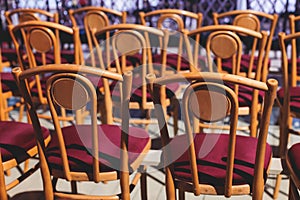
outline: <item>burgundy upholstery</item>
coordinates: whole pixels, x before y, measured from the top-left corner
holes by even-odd
[[[9,61],[13,63],[17,63],[18,61],[18,59],[16,51],[14,48],[11,48],[7,47],[7,48],[2,46],[1,50],[2,54],[2,61]]]
[[[290,90],[290,107],[291,111],[296,112],[300,112],[300,87],[291,87]],[[281,104],[283,104],[284,96],[284,89],[282,88],[280,88],[277,93],[277,96]]]
[[[133,80],[133,82],[131,98],[130,100],[133,102],[141,102],[142,100],[142,89],[141,84],[142,86],[141,79],[139,76],[135,76]],[[179,83],[170,83],[172,84],[167,84],[166,92],[167,94],[167,98],[171,98],[178,89],[179,87]],[[115,88],[116,82],[114,82],[111,86],[112,96],[117,99],[120,97],[120,92],[116,86]],[[148,91],[147,93],[147,101],[152,101],[152,98],[150,93]]]
[[[91,172],[92,168],[92,161],[93,157],[90,152],[92,146],[91,129],[90,125],[79,125],[77,126],[69,126],[62,129],[69,159],[70,168],[75,171],[86,171]],[[99,153],[100,155],[99,162],[101,169],[107,171],[107,170],[118,169],[120,165],[119,160],[120,156],[120,152],[121,130],[119,126],[115,125],[98,125],[99,143]],[[145,147],[149,144],[150,140],[148,133],[144,130],[139,128],[134,127],[130,127],[128,135],[129,137],[128,151],[129,157],[129,163],[132,164],[140,155],[140,153],[144,151]],[[56,134],[54,133],[51,141],[47,149],[47,156],[51,167],[57,169],[62,169],[62,164],[58,144],[58,140]]]
[[[248,72],[248,69],[250,61],[250,55],[245,54],[243,55],[242,55],[240,68],[240,72]],[[231,59],[227,59],[222,61],[222,66],[223,70],[227,71],[229,73],[233,73],[232,70],[232,63]],[[257,68],[258,57],[254,57],[254,61],[252,71],[254,71],[255,72]],[[270,58],[268,61],[268,68],[269,68],[271,63],[270,62]]]
[[[179,55],[177,54],[167,54],[167,59],[166,64],[171,67],[175,70],[177,70],[177,64]],[[190,65],[186,55],[181,57],[180,70],[184,71],[186,70],[190,70]],[[156,63],[162,63],[162,58],[160,54],[157,54],[153,56],[153,62]]]
[[[297,74],[300,74],[300,60],[298,57],[296,62],[297,62],[296,66],[297,64]],[[290,67],[292,62],[290,58],[288,61],[289,68],[288,66],[289,74],[290,72],[291,67]]]
[[[11,91],[15,94],[18,93],[18,87],[14,78],[11,72],[1,72],[0,75],[1,75],[2,91],[4,92]]]
[[[195,135],[194,141],[197,159],[199,179],[200,183],[208,183],[214,185],[224,185],[226,174],[226,162],[228,146],[229,136],[228,134],[210,134],[200,133]],[[234,169],[233,184],[252,184],[254,173],[254,166],[256,154],[256,148],[258,140],[255,138],[237,135],[236,140],[235,162]],[[187,148],[188,147],[186,135],[181,135],[174,138],[169,144],[172,150],[172,154],[170,159],[175,160],[174,165],[174,172],[176,178],[183,180],[191,181],[191,173]],[[266,174],[272,154],[272,149],[267,143],[264,168],[265,172],[264,176],[266,181],[267,174]]]
[[[251,106],[252,102],[253,89],[242,85],[239,85],[238,96],[239,107],[240,106]],[[258,98],[258,103],[262,103],[263,99],[264,93],[263,91],[259,91]],[[227,84],[229,87],[233,89],[234,88],[233,84]]]
[[[18,163],[20,163],[24,161],[30,157],[27,153],[27,151],[36,146],[36,142],[35,133],[33,128],[31,124],[23,123],[19,122],[5,121],[0,121],[0,144],[1,154],[3,162],[7,161],[14,158],[16,159]],[[48,137],[50,133],[48,129],[42,127],[43,135],[44,139]]]
[[[300,180],[300,161],[299,157],[300,147],[300,143],[297,143],[293,145],[288,151],[287,155],[290,162],[292,166],[294,172]]]

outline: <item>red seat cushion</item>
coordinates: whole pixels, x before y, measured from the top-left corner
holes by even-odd
[[[169,53],[171,54],[167,54],[167,59],[166,64],[176,70],[177,68],[177,64],[179,57],[179,55],[177,54],[173,54]],[[190,64],[187,58],[187,56],[182,56],[181,59],[180,66],[180,70],[186,71],[184,70],[190,70]],[[161,54],[157,54],[153,56],[153,62],[156,63],[162,63],[162,59]]]
[[[18,93],[18,87],[14,78],[11,72],[1,72],[0,75],[1,75],[2,91],[4,92],[11,91],[15,94]]]
[[[240,85],[239,84],[238,91],[238,98],[239,106],[251,106],[252,102],[253,88],[250,88],[246,86]],[[263,91],[259,91],[258,98],[258,103],[262,103],[263,99],[264,93]],[[227,84],[229,87],[233,89],[234,88],[233,84]]]
[[[297,62],[296,66],[297,70],[297,74],[300,74],[300,59],[298,58],[296,62]],[[288,67],[289,65],[288,70],[290,74],[291,71],[291,62],[292,62],[290,58],[288,61]]]
[[[226,174],[226,164],[228,147],[229,135],[227,134],[210,134],[200,133],[195,135],[194,141],[197,160],[199,179],[200,183],[216,185],[224,185]],[[234,167],[233,184],[252,184],[254,173],[254,168],[256,153],[256,148],[258,140],[255,138],[243,136],[237,136],[236,141],[235,162]],[[169,144],[171,149],[172,155],[170,155],[170,159],[175,160],[174,165],[174,169],[175,177],[182,180],[191,181],[192,177],[189,162],[189,157],[187,149],[188,145],[186,135],[181,135],[174,138]],[[265,170],[265,181],[267,177],[267,171],[272,154],[272,149],[267,143],[264,168]]]
[[[300,143],[297,143],[293,145],[288,151],[287,155],[292,167],[294,172],[297,176],[299,179],[300,177],[300,159],[299,155],[300,149]]]
[[[300,87],[290,87],[290,108],[292,112],[300,112]],[[284,89],[282,88],[280,88],[277,93],[277,96],[281,104],[283,104],[284,96]]]
[[[249,65],[250,61],[250,55],[245,54],[243,55],[242,55],[241,59],[240,72],[248,72]],[[233,73],[232,70],[232,63],[231,59],[224,59],[222,63],[223,70],[227,71],[229,73]],[[255,56],[253,65],[252,70],[253,71],[255,72],[257,68],[258,57]],[[270,66],[270,58],[268,61],[268,69]]]
[[[1,154],[3,162],[7,161],[14,158],[16,159],[18,163],[20,163],[24,161],[30,157],[26,152],[36,146],[36,142],[35,133],[33,128],[31,124],[23,123],[19,122],[5,121],[0,121],[0,144]],[[50,134],[49,130],[43,127],[42,126],[43,136],[46,139]]]
[[[142,82],[140,76],[134,76],[133,81],[132,91],[131,98],[130,100],[133,102],[141,102],[142,100],[142,86],[141,88]],[[167,96],[167,98],[169,98],[173,97],[175,92],[179,89],[180,86],[179,83],[169,83],[171,84],[167,84],[166,90]],[[120,92],[117,86],[116,88],[116,82],[115,82],[111,84],[111,86],[112,96],[116,99],[118,99],[120,96]],[[152,98],[150,93],[148,91],[147,93],[147,101],[152,101]]]
[[[78,125],[76,126],[69,126],[62,129],[69,160],[70,168],[75,171],[79,171],[92,172],[92,165],[93,155],[91,154],[92,144],[91,127],[88,125]],[[114,125],[99,125],[98,128],[99,154],[99,163],[102,171],[109,171],[119,169],[121,132],[120,126]],[[130,127],[128,135],[129,137],[128,151],[129,157],[129,163],[133,164],[136,160],[140,158],[142,152],[150,146],[151,141],[147,132],[143,129],[135,127]],[[50,167],[62,170],[62,162],[61,160],[57,135],[54,133],[51,141],[47,149],[47,155]]]

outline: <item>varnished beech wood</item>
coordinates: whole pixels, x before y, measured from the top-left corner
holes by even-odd
[[[217,24],[222,24],[224,19],[231,19],[231,24],[234,25],[250,29],[250,30],[259,31],[264,30],[268,32],[267,43],[265,47],[265,55],[263,60],[262,73],[262,80],[265,81],[268,75],[269,68],[268,63],[269,65],[269,55],[273,40],[275,29],[277,25],[278,19],[278,14],[268,14],[263,12],[251,10],[234,10],[222,13],[213,13],[213,18],[214,24],[219,25]],[[255,47],[253,44],[251,51],[247,54],[250,56],[250,60],[249,65],[253,65],[255,57]],[[274,194],[273,192],[273,196],[276,200],[279,191],[279,187],[275,187]],[[261,24],[261,21],[264,21],[263,24]],[[279,186],[279,184],[276,185]]]
[[[222,20],[226,18],[233,18],[232,25],[234,25],[250,29],[256,31],[260,31],[264,30],[268,32],[267,45],[266,43],[265,50],[265,54],[263,62],[262,73],[262,80],[265,81],[267,77],[268,73],[268,68],[269,54],[273,40],[274,35],[278,20],[278,15],[276,14],[266,14],[268,13],[252,10],[233,10],[228,12],[220,13],[213,13],[213,20],[215,25],[222,24]],[[254,56],[255,50],[253,46],[252,47],[250,54],[250,65],[252,65],[253,64],[255,55]],[[264,20],[264,19],[268,20],[269,24],[268,24],[267,28],[261,24],[260,20]]]
[[[56,23],[60,22],[59,21],[58,13],[52,13],[45,10],[39,9],[24,8],[20,8],[11,10],[5,12],[5,17],[8,24],[9,25],[16,25],[13,20],[14,20],[14,16],[18,18],[18,23],[16,24],[22,23],[28,21],[34,20],[39,21],[43,20],[46,21],[51,21]]]
[[[163,148],[163,160],[165,168],[166,178],[166,193],[167,199],[176,199],[176,189],[179,189],[179,199],[184,199],[184,192],[190,192],[197,196],[201,194],[222,195],[229,197],[233,195],[251,194],[253,199],[262,199],[264,188],[264,161],[268,131],[273,102],[276,96],[276,92],[278,84],[276,80],[270,78],[266,83],[259,81],[236,75],[215,73],[211,72],[194,72],[172,75],[167,77],[155,78],[155,74],[148,74],[147,79],[153,100],[155,104],[160,105],[162,101],[158,91],[161,87],[173,82],[183,82],[188,83],[182,98],[183,116],[186,138],[190,145],[187,147],[189,152],[189,160],[191,172],[191,180],[176,178],[173,173],[173,162],[169,160],[173,152],[170,146],[166,145],[170,142],[170,137],[163,111],[160,106],[156,106],[156,113],[158,118]],[[218,93],[225,96],[230,103],[228,109],[230,109],[229,120],[230,128],[229,132],[230,138],[226,169],[226,179],[224,186],[215,187],[216,183],[206,184],[201,184],[197,166],[193,130],[192,124],[202,125],[201,120],[197,123],[201,115],[196,114],[195,110],[191,111],[192,107],[190,101],[191,94],[196,94],[198,99],[201,99],[202,95],[197,95],[198,91],[206,92],[209,85],[209,91]],[[238,98],[236,93],[223,83],[229,83],[243,85],[264,92],[264,106],[261,119],[264,123],[260,123],[258,142],[256,153],[254,176],[252,186],[245,184],[232,184],[232,180],[235,145],[235,140],[237,128],[238,116]],[[208,113],[213,106],[201,106],[201,113],[206,113],[206,108]],[[214,99],[217,105],[219,100]]]
[[[38,168],[39,170],[39,166],[38,164],[31,167],[27,166],[22,169],[20,167],[20,161],[15,157],[5,161],[5,162],[2,161],[1,152],[0,155],[0,199],[7,200],[8,196],[7,192],[18,185],[37,170]],[[20,175],[16,177],[13,178],[9,183],[5,182],[5,173],[3,173],[17,167],[19,167],[20,171]],[[38,153],[38,148],[39,147],[35,146],[25,152],[27,153],[27,154],[30,158],[34,158]],[[49,143],[51,138],[50,134],[49,136],[42,140],[43,142],[46,147]],[[28,160],[27,159],[24,163],[24,165],[28,165]],[[16,145],[12,143],[6,145],[14,146]],[[4,149],[5,147],[6,143],[2,143],[3,147]],[[3,131],[7,131],[9,129],[7,129]],[[9,131],[7,134],[11,134]]]
[[[145,154],[150,149],[151,141],[146,145],[138,158],[130,167],[128,163],[128,145],[129,117],[128,106],[130,95],[132,80],[132,72],[127,72],[123,75],[108,71],[88,66],[72,64],[52,64],[31,68],[27,70],[23,70],[19,67],[14,69],[13,73],[22,92],[24,98],[35,130],[40,134],[40,123],[30,93],[30,89],[25,81],[37,75],[52,73],[47,81],[46,92],[51,114],[58,140],[60,151],[60,156],[62,163],[61,169],[54,168],[50,169],[47,162],[46,148],[43,142],[37,136],[37,142],[39,149],[39,155],[45,195],[45,199],[50,200],[55,198],[72,199],[130,199],[130,192],[129,167],[133,170],[136,170]],[[99,149],[98,139],[97,101],[97,89],[86,76],[93,76],[118,82],[122,88],[121,103],[122,122],[120,127],[122,131],[121,135],[120,158],[120,162],[119,171],[113,170],[106,172],[100,171],[99,156],[94,156],[91,172],[83,171],[72,171],[69,165],[66,147],[65,148],[62,132],[62,127],[59,122],[58,115],[54,106],[61,106],[70,109],[74,111],[89,103],[90,107],[89,117],[91,118],[86,123],[92,127],[91,135],[93,144],[91,151],[94,155],[98,155]],[[77,191],[75,182],[80,181],[91,181],[96,183],[109,181],[120,180],[121,194],[115,194],[100,196],[85,194],[72,194],[59,190],[55,190],[51,178],[52,176],[55,180],[61,178],[71,183],[73,192]],[[86,96],[74,104],[72,102],[72,95],[63,98],[63,94],[71,94],[73,90],[72,86],[74,83],[79,90],[75,95]],[[140,176],[136,176],[133,180],[134,185]],[[109,89],[104,92],[110,93]],[[62,83],[65,87],[61,87]]]
[[[259,32],[238,26],[228,25],[214,25],[197,28],[199,29],[190,31],[184,30],[183,32],[187,48],[187,52],[192,71],[198,71],[205,67],[208,71],[212,71],[222,73],[229,73],[250,78],[259,81],[263,80],[263,61],[265,54],[265,47],[267,40],[267,33],[263,31]],[[252,67],[249,67],[248,72],[241,72],[241,61],[244,45],[239,35],[247,36],[251,40],[256,41],[254,45],[257,49],[257,44],[259,41],[257,68],[254,77]],[[262,105],[258,101],[258,91],[254,89],[252,96],[252,106],[239,107],[239,115],[250,115],[251,119],[256,119],[256,123],[253,123],[246,127],[240,125],[237,129],[244,130],[250,129],[250,136],[257,137],[258,119],[259,114],[262,110]],[[200,39],[204,34],[206,34],[205,54],[203,56],[207,62],[206,66],[201,66],[203,63],[199,63],[199,54],[201,57]],[[230,60],[232,65],[232,72],[225,71],[223,64],[224,60]],[[234,87],[235,92],[238,93],[238,87],[236,84]],[[196,38],[192,45],[190,38]]]
[[[107,8],[98,6],[87,6],[82,8],[74,9],[70,9],[69,12],[70,18],[73,26],[85,30],[85,36],[87,41],[88,47],[90,51],[90,55],[88,59],[92,63],[88,63],[95,67],[95,58],[93,52],[92,54],[94,46],[91,38],[92,30],[94,29],[97,31],[102,28],[104,27],[112,24],[111,19],[112,17],[119,20],[119,23],[126,23],[127,16],[127,12],[126,11],[122,11],[122,12]]]
[[[14,44],[16,49],[19,62],[22,69],[34,68],[39,65],[43,65],[50,64],[49,62],[53,62],[52,64],[59,64],[62,62],[61,59],[62,44],[60,42],[60,35],[64,34],[69,37],[72,38],[74,46],[74,59],[76,64],[82,63],[82,55],[81,44],[79,38],[79,33],[77,28],[71,28],[54,22],[36,21],[29,21],[16,25],[9,25],[8,28]],[[43,85],[42,81],[46,78],[36,76],[34,80],[29,84],[33,87],[36,87],[37,91],[36,102],[40,104],[45,108],[47,105],[47,100],[43,92]],[[68,117],[63,109],[60,119],[65,122],[68,121],[72,121],[75,119],[72,117]],[[79,113],[76,120],[81,121],[84,116]],[[51,119],[50,115],[44,114],[40,116],[46,119]],[[28,67],[26,64],[26,58],[28,61]],[[37,53],[40,53],[40,56],[38,57]],[[26,41],[23,44],[22,41]],[[26,54],[24,56],[24,50]]]
[[[140,102],[136,101],[131,101],[129,104],[129,108],[144,111],[150,113],[154,107],[153,102],[147,99],[147,90],[145,77],[147,72],[154,72],[152,61],[152,47],[155,48],[158,46],[151,46],[150,37],[152,37],[160,42],[161,48],[161,52],[163,59],[161,65],[157,69],[159,76],[164,76],[166,59],[166,48],[168,36],[167,32],[155,28],[137,24],[117,24],[106,26],[98,31],[94,30],[92,36],[93,45],[94,52],[98,58],[99,62],[99,67],[102,69],[107,69],[121,74],[132,70],[136,76],[140,76],[141,82],[139,86],[142,93]],[[129,123],[147,125],[151,123],[157,123],[156,119],[151,118],[149,114],[145,119],[131,118]],[[141,64],[135,68],[126,65],[126,61],[128,57],[136,54],[139,53],[140,60]],[[107,122],[120,119],[118,119],[112,115],[111,107],[106,104],[101,114]],[[164,108],[171,104],[171,99],[166,98]],[[107,41],[106,46],[101,46],[101,41]],[[106,58],[111,59],[106,55],[110,55],[114,58],[108,61]],[[105,99],[110,99],[110,97],[103,93]],[[104,87],[109,87],[107,82],[104,82]],[[114,68],[109,64],[114,62],[115,64]],[[112,52],[107,52],[110,48]],[[115,33],[112,35],[109,33]],[[116,105],[118,108],[120,105]],[[102,38],[104,35],[105,39]]]
[[[181,60],[185,57],[185,53],[183,50],[183,38],[181,33],[184,29],[188,29],[184,21],[190,21],[189,25],[195,28],[201,27],[202,23],[202,17],[203,17],[201,13],[194,13],[189,11],[177,9],[158,9],[160,10],[155,10],[147,12],[139,12],[140,20],[142,25],[154,27],[160,29],[168,29],[171,33],[175,35],[175,40],[179,42],[175,47],[176,50],[174,50],[174,46],[169,45],[173,48],[171,54],[177,54],[177,62],[175,71],[179,72],[186,71],[181,69]],[[168,20],[172,22],[172,25],[166,28]],[[154,22],[155,19],[155,24]]]
[[[10,25],[14,25],[28,21],[34,20],[37,21],[46,21],[48,20],[53,22],[58,23],[58,13],[51,13],[41,9],[26,9],[21,8],[17,9],[11,10],[5,12],[5,16],[7,24]],[[19,121],[21,121],[23,117],[24,111],[24,106],[22,100],[19,101],[15,104],[11,106],[8,106],[7,102],[7,98],[8,99],[14,96],[13,92],[12,91],[8,91],[2,94],[2,96],[3,102],[2,100],[1,109],[1,116],[2,120],[8,120],[9,116],[8,116],[10,111],[14,110],[15,108],[19,108]],[[10,63],[9,62],[1,63],[2,59],[0,54],[0,71],[2,71],[3,67],[9,67]],[[15,19],[19,19],[16,22]]]
[[[299,134],[299,131],[294,128],[292,124],[293,119],[300,118],[300,113],[296,111],[291,111],[291,105],[294,101],[290,98],[291,96],[290,87],[297,87],[300,77],[297,70],[298,66],[298,52],[299,52],[297,40],[300,38],[300,33],[296,31],[296,26],[300,19],[299,16],[289,15],[289,20],[291,34],[279,33],[279,38],[282,56],[282,79],[283,98],[283,102],[279,103],[280,107],[280,112],[279,123],[280,127],[279,146],[279,155],[282,160],[282,162],[287,163],[289,170],[290,176],[290,190],[289,199],[298,199],[299,197],[297,190],[297,187],[299,190],[299,180],[294,173],[292,168],[291,163],[286,156],[290,134],[290,133]],[[278,183],[278,187],[275,188],[276,196],[280,188]],[[278,181],[281,181],[282,176],[280,173],[277,178]]]

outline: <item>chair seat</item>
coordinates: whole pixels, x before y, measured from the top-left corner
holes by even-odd
[[[226,169],[226,161],[228,148],[229,134],[210,134],[200,133],[195,135],[194,141],[198,167],[200,183],[216,185],[225,185]],[[255,138],[243,136],[237,136],[236,141],[235,162],[234,169],[233,184],[252,184],[254,173],[254,166],[256,154],[257,139]],[[192,177],[189,162],[189,157],[187,149],[187,142],[186,135],[181,135],[174,138],[169,144],[172,150],[172,160],[176,160],[174,163],[174,174],[176,178],[187,181],[191,181]],[[267,144],[266,150],[264,167],[265,171],[264,176],[266,181],[267,175],[267,171],[272,154],[272,148]]]
[[[242,55],[241,59],[240,72],[248,72],[248,69],[250,61],[250,55],[243,54],[245,55]],[[222,63],[223,70],[228,71],[226,72],[232,73],[232,61],[229,59],[225,60]],[[252,66],[252,71],[255,72],[257,68],[258,57],[255,56],[254,59],[253,68]],[[268,68],[270,67],[271,63],[270,58],[268,61]]]
[[[179,56],[178,54],[167,54],[167,58],[166,65],[172,67],[175,71],[177,68],[177,64]],[[181,59],[180,66],[180,70],[184,71],[189,70],[190,70],[190,64],[188,60],[187,61],[187,56],[182,56]],[[162,58],[160,54],[155,54],[157,55],[153,56],[153,62],[156,63],[162,63]]]
[[[135,76],[137,77],[134,77],[133,82],[131,98],[130,100],[133,102],[141,102],[142,100],[142,89],[141,84],[142,86],[141,79],[139,76]],[[169,98],[173,97],[175,92],[179,89],[180,86],[179,83],[170,83],[172,84],[167,84],[166,92],[167,94],[167,98]],[[120,92],[117,86],[116,88],[116,82],[113,82],[111,85],[111,89],[113,97],[115,98],[119,98],[120,96]],[[147,92],[147,101],[150,102],[152,101],[151,93]],[[113,89],[114,88],[116,89]]]
[[[253,89],[246,86],[240,85],[239,84],[238,95],[239,106],[251,106],[252,102],[252,99]],[[258,103],[262,103],[263,99],[264,92],[259,92],[258,97]],[[233,89],[234,88],[232,84],[226,84]]]
[[[11,72],[1,72],[0,75],[1,75],[2,91],[4,92],[11,91],[15,94],[18,93],[18,87],[14,78]]]
[[[69,126],[62,129],[63,133],[71,170],[76,171],[92,172],[92,167],[93,155],[91,155],[92,143],[91,128],[89,125],[77,125],[75,126]],[[102,171],[110,171],[119,169],[121,132],[120,126],[115,125],[98,125],[99,157],[99,163]],[[135,168],[139,162],[143,157],[151,145],[151,141],[147,132],[140,128],[134,127],[130,127],[128,135],[129,137],[128,141],[129,141],[128,147],[129,161],[131,167]],[[54,133],[51,141],[47,149],[47,157],[51,168],[61,170],[62,168],[62,161],[60,155],[58,139],[55,133]]]
[[[35,147],[36,147],[36,143],[35,132],[31,124],[24,123],[20,122],[5,121],[1,121],[0,124],[0,144],[1,154],[3,162],[7,161],[11,159],[16,159],[18,163],[20,163],[30,158],[30,156],[27,152],[31,149]],[[49,138],[50,134],[49,130],[43,127],[42,126],[43,135],[44,139]]]
[[[297,70],[297,74],[300,74],[300,59],[298,58],[296,62],[297,62],[296,66]],[[291,59],[288,59],[288,63],[289,67],[288,68],[288,72],[291,73],[291,63],[292,63]]]
[[[300,177],[300,161],[299,157],[300,147],[300,143],[297,143],[295,144],[289,149],[287,153],[288,159],[290,163],[294,173],[296,174],[299,179]]]
[[[291,87],[290,90],[290,108],[292,112],[300,112],[300,87]],[[277,96],[280,103],[283,104],[284,96],[284,89],[282,88],[280,88],[277,93]]]

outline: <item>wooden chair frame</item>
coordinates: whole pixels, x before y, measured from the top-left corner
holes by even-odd
[[[62,33],[69,35],[73,38],[74,44],[74,52],[75,63],[79,64],[82,63],[83,56],[82,55],[81,44],[79,38],[79,33],[77,28],[72,28],[52,22],[33,21],[29,21],[15,26],[11,25],[8,26],[9,31],[16,49],[19,62],[20,66],[23,70],[30,68],[34,68],[39,65],[36,60],[35,53],[37,50],[41,55],[41,59],[42,65],[48,64],[46,55],[49,51],[53,56],[53,64],[61,64],[60,35]],[[47,100],[43,93],[42,85],[41,80],[43,77],[36,76],[34,81],[31,82],[30,85],[37,88],[37,102],[44,106],[47,105]],[[23,55],[21,51],[22,44],[23,46],[24,44],[26,53],[28,58],[29,66],[25,66],[23,60]],[[61,121],[71,121],[75,119],[67,117],[65,111],[62,111]],[[44,117],[46,119],[51,119],[50,115],[40,115],[40,117]],[[41,37],[45,42],[42,46],[39,37]],[[82,116],[78,116],[76,120],[80,121]],[[18,36],[19,32],[21,35],[21,40]]]
[[[93,6],[88,6],[76,9],[71,9],[69,10],[69,14],[72,24],[74,27],[78,27],[79,30],[83,29],[85,30],[85,34],[90,52],[94,51],[93,50],[93,45],[91,39],[91,29],[97,28],[96,29],[97,31],[103,27],[104,27],[111,24],[109,20],[109,15],[115,16],[115,17],[119,18],[121,23],[126,23],[127,16],[127,12],[125,11],[121,12],[107,8],[103,7]],[[90,56],[92,66],[95,66],[95,60],[92,54],[91,53],[91,58]],[[79,24],[76,18],[76,16],[81,16],[82,20],[82,24]]]
[[[24,22],[33,20],[38,21],[42,20],[41,19],[40,17],[46,17],[47,19],[47,21],[52,21],[57,23],[59,22],[59,18],[58,13],[52,13],[45,10],[39,9],[20,8],[19,9],[15,9],[10,11],[6,11],[5,14],[5,15],[8,25],[14,25],[13,20],[14,16],[17,15],[18,15],[20,22],[18,23],[22,23]]]
[[[211,26],[207,26],[191,31],[183,31],[185,41],[187,48],[188,58],[193,72],[199,71],[198,66],[198,60],[200,48],[200,44],[201,34],[206,33],[210,33],[207,40],[206,47],[206,52],[207,59],[208,71],[216,71],[220,73],[224,73],[224,70],[222,70],[222,59],[232,57],[233,64],[233,68],[232,74],[243,76],[247,76],[249,73],[240,72],[240,65],[242,49],[242,44],[237,34],[246,35],[259,41],[260,41],[257,70],[254,77],[250,76],[249,78],[260,81],[264,76],[263,63],[263,59],[265,51],[265,47],[267,39],[267,33],[263,32],[258,32],[247,29],[246,28],[229,25],[213,25]],[[253,101],[250,107],[239,107],[239,115],[250,115],[250,119],[257,119],[259,114],[262,109],[262,106],[258,104],[258,91],[254,90],[252,96]],[[250,134],[254,137],[257,135],[258,122],[250,125]],[[211,56],[211,51],[217,56],[216,70],[214,69],[213,64],[213,60]],[[248,130],[249,127],[239,126],[238,130]],[[196,38],[192,47],[190,38]],[[226,45],[221,42],[222,38],[226,39]],[[212,38],[218,38],[215,42],[209,40]],[[237,94],[239,88],[235,85],[235,91]],[[230,52],[228,49],[230,44]]]
[[[15,68],[13,72],[27,104],[28,111],[33,125],[37,133],[37,142],[38,146],[41,170],[44,185],[45,199],[53,199],[54,197],[77,199],[97,199],[101,198],[108,199],[130,199],[129,174],[131,170],[138,166],[139,160],[131,166],[128,162],[128,137],[129,125],[128,106],[130,95],[132,80],[132,74],[129,72],[125,73],[124,76],[111,72],[86,66],[67,64],[59,64],[57,65],[48,65],[30,69],[23,71],[19,68]],[[93,160],[93,169],[90,173],[72,171],[68,163],[67,153],[63,142],[59,142],[61,152],[63,166],[62,170],[50,169],[47,162],[46,148],[43,142],[40,138],[40,124],[34,103],[30,95],[30,89],[26,83],[29,78],[42,73],[55,73],[47,82],[47,96],[56,132],[61,137],[62,132],[53,102],[70,109],[78,109],[88,102],[91,102],[92,109],[97,107],[97,99],[96,90],[92,83],[84,76],[89,75],[96,76],[100,78],[109,79],[117,81],[122,84],[122,117],[120,155],[120,164],[119,168],[120,172],[119,177],[115,171],[107,172],[101,172],[99,168],[99,161],[97,156]],[[116,180],[120,178],[121,192],[119,197],[116,195],[98,197],[100,196],[74,194],[77,190],[75,186],[75,181],[93,181],[97,183],[103,181]],[[60,98],[61,94],[58,90],[65,90],[60,87],[55,87],[62,80],[67,86],[69,81],[73,84],[80,86],[79,89],[86,88],[86,94],[88,98],[82,97],[78,104],[74,104],[68,100],[73,98],[68,99]],[[54,176],[55,183],[58,178],[63,178],[71,182],[73,194],[61,192],[54,190],[50,175]],[[95,109],[92,113],[90,111],[93,142],[93,149],[91,153],[98,155],[98,142],[97,114]],[[133,182],[137,182],[138,178],[134,178]],[[149,144],[147,148],[151,148]]]
[[[230,17],[234,17],[233,24],[239,26],[253,30],[258,32],[264,30],[268,32],[267,44],[266,45],[265,49],[265,53],[262,70],[263,69],[264,70],[262,74],[263,74],[262,79],[264,81],[267,79],[268,71],[269,54],[272,46],[273,38],[277,24],[278,20],[278,16],[277,14],[273,14],[273,15],[258,11],[252,10],[232,10],[234,11],[230,11],[222,13],[213,13],[213,20],[215,25],[219,25],[220,24],[220,20]],[[271,21],[271,25],[270,25],[268,30],[266,30],[262,28],[263,26],[260,22],[259,18],[264,18]],[[249,64],[251,68],[252,64],[253,66],[255,56],[254,53],[251,53]],[[255,52],[254,45],[251,50],[251,52]]]
[[[127,54],[131,55],[131,52],[123,52],[120,57],[117,49],[113,48],[112,56],[114,56],[114,60],[113,60],[116,64],[116,69],[111,69],[109,64],[105,65],[104,60],[101,55],[104,51],[97,40],[97,37],[104,34],[109,37],[105,40],[108,43],[112,42],[112,45],[117,46],[124,46],[119,43],[123,41],[119,39],[117,43],[116,41],[117,37],[115,36],[118,34],[125,34],[133,36],[136,40],[132,40],[139,43],[138,45],[142,54],[141,59],[141,69],[137,71],[140,72],[142,82],[140,86],[142,89],[141,102],[129,102],[129,109],[136,109],[149,110],[154,109],[153,102],[148,101],[147,98],[146,74],[150,72],[154,72],[152,60],[151,44],[149,39],[150,35],[154,35],[154,36],[159,38],[159,41],[162,46],[161,51],[162,49],[161,55],[162,54],[164,58],[158,72],[159,76],[164,76],[165,70],[165,61],[166,46],[168,37],[164,31],[154,28],[141,25],[133,24],[118,24],[114,25],[108,26],[96,32],[95,29],[92,38],[95,46],[96,52],[102,66],[99,67],[102,69],[106,69],[116,71],[120,74],[126,73],[124,72],[131,69],[124,65],[127,63],[122,61],[126,60]],[[114,120],[118,121],[117,117],[114,119],[112,114],[111,107],[105,104],[106,108],[102,113],[106,113],[106,121],[110,122]],[[155,121],[149,117],[150,118],[144,119],[131,119],[130,122],[133,123],[142,124],[157,123],[155,119]],[[166,98],[165,105],[167,106],[171,104],[171,100]],[[112,32],[116,33],[111,37],[107,34]],[[110,98],[104,93],[104,99]],[[127,40],[123,40],[125,43],[126,45]],[[105,50],[106,49],[111,49],[106,46]],[[109,63],[113,61],[105,61]],[[109,87],[108,85],[103,87]]]
[[[178,48],[177,55],[179,55],[177,59],[176,69],[174,69],[178,72],[184,71],[186,70],[181,70],[181,60],[183,55],[184,57],[183,47],[184,41],[183,43],[183,38],[181,32],[185,29],[189,29],[187,28],[189,27],[185,26],[185,22],[186,18],[197,21],[196,22],[195,29],[201,27],[202,23],[202,14],[200,13],[195,13],[188,11],[176,9],[158,9],[160,10],[156,10],[145,13],[146,12],[139,12],[140,20],[141,20],[141,24],[147,26],[152,26],[151,23],[149,24],[148,18],[157,17],[156,26],[155,28],[162,29],[166,27],[163,27],[163,22],[166,20],[171,20],[175,22],[177,26],[177,30],[168,30],[171,37],[172,33],[172,32],[177,31],[177,33],[173,33],[176,35],[176,40],[180,40],[178,42],[178,47],[176,46]]]
[[[235,75],[227,74],[222,74],[207,72],[194,72],[192,73],[177,74],[172,76],[157,78],[152,74],[147,75],[147,79],[154,103],[156,104],[156,111],[159,123],[163,148],[163,161],[165,166],[166,182],[166,191],[167,199],[176,199],[176,194],[175,189],[179,189],[179,199],[184,200],[184,192],[190,192],[197,196],[201,194],[205,194],[218,195],[223,194],[227,197],[234,195],[248,194],[252,191],[252,199],[262,199],[264,190],[264,157],[266,149],[266,143],[271,112],[273,103],[276,96],[276,91],[278,83],[275,79],[269,80],[266,83]],[[185,103],[190,93],[194,89],[204,84],[210,84],[216,87],[223,88],[227,94],[230,94],[231,102],[235,102],[238,107],[237,99],[237,95],[223,84],[227,82],[238,84],[245,85],[265,92],[264,107],[262,118],[264,122],[260,124],[258,140],[258,145],[256,152],[254,175],[253,183],[251,190],[249,185],[232,185],[232,169],[234,157],[235,147],[230,145],[235,143],[234,139],[236,134],[238,110],[233,104],[231,110],[224,114],[230,114],[230,118],[234,120],[230,132],[232,139],[229,144],[229,148],[226,169],[226,181],[221,189],[212,185],[199,183],[198,170],[196,160],[195,149],[193,129],[190,124],[193,119],[189,118],[188,107],[193,105]],[[174,177],[174,167],[172,163],[169,159],[172,154],[172,150],[168,145],[171,141],[170,137],[164,116],[163,111],[159,105],[162,103],[158,90],[159,91],[160,87],[172,82],[179,82],[181,81],[190,83],[190,87],[185,93],[183,97],[184,105],[183,104],[184,120],[186,131],[186,139],[188,143],[189,160],[192,177],[192,180],[180,181]],[[203,116],[210,116],[210,112],[207,113],[203,111]],[[193,110],[196,118],[198,119],[197,111]]]

